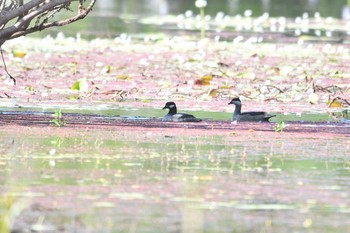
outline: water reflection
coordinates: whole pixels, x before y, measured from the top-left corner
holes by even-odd
[[[148,1],[142,0],[120,0],[116,1],[102,0],[96,2],[95,13],[99,15],[105,15],[103,14],[113,15],[117,17],[121,15],[140,15],[140,16],[157,14],[158,15],[164,15],[169,14],[169,8],[170,2],[165,0],[146,0]]]
[[[329,1],[327,0],[306,0],[302,1],[288,0],[281,1],[279,0],[229,0],[213,1],[209,0],[206,9],[206,13],[213,15],[220,11],[230,15],[243,14],[244,10],[251,9],[253,12],[253,16],[258,16],[267,11],[273,17],[283,16],[288,17],[294,17],[302,15],[305,12],[312,14],[319,12],[324,16],[340,17],[344,1],[340,0]],[[181,0],[174,1],[170,0],[118,0],[114,1],[102,0],[97,2],[94,12],[98,14],[103,13],[113,13],[116,18],[122,14],[127,14],[143,16],[173,14],[175,15],[183,13],[189,9],[195,12],[199,11],[194,6],[195,1]]]
[[[301,223],[307,219],[319,219],[314,222],[313,229],[321,229],[326,224],[332,226],[330,232],[346,232],[343,226],[348,226],[348,189],[350,176],[348,161],[349,147],[344,147],[348,138],[303,139],[279,137],[271,141],[256,133],[251,137],[241,140],[239,136],[176,136],[170,137],[141,130],[133,132],[108,129],[64,129],[52,128],[46,135],[41,132],[42,127],[32,128],[23,127],[19,130],[6,131],[6,128],[0,132],[0,181],[1,185],[0,212],[5,214],[13,223],[11,230],[18,229],[21,233],[23,228],[35,230],[59,229],[65,232],[154,232],[178,232],[229,232],[233,229],[239,229],[239,232],[255,232],[267,228],[274,232],[281,232],[287,228],[297,233],[305,228]],[[56,148],[56,154],[50,153],[52,148]],[[55,166],[50,165],[51,159],[55,160]],[[45,216],[42,220],[38,221],[38,216]],[[18,215],[10,215],[15,210]],[[340,220],[340,225],[332,224]],[[286,210],[289,217],[285,218]]]

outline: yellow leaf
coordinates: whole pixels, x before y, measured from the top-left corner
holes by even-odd
[[[25,86],[25,90],[31,92],[35,91],[34,90],[34,87],[30,85],[26,85],[28,86]]]
[[[218,89],[210,89],[208,93],[209,96],[213,97],[217,97],[219,93],[218,94]]]
[[[214,77],[210,74],[202,76],[201,80],[206,81],[211,81],[213,78]]]
[[[219,85],[219,89],[228,89],[232,88],[232,86],[226,85],[221,85],[220,87]]]
[[[331,108],[342,107],[343,107],[342,103],[336,99],[331,100],[327,101],[327,106]]]
[[[116,78],[122,80],[129,80],[132,78],[128,75],[117,75]]]
[[[210,74],[202,76],[200,79],[195,80],[194,84],[197,85],[210,85],[210,82],[213,78],[214,77]]]
[[[23,58],[26,54],[25,52],[18,50],[14,50],[12,51],[13,57]]]

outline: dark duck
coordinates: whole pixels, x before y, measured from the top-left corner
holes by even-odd
[[[238,98],[234,98],[228,103],[235,105],[235,109],[232,116],[232,123],[243,122],[268,122],[270,118],[276,116],[274,115],[270,115],[265,112],[241,112],[242,105],[240,99]]]
[[[181,122],[198,122],[202,120],[200,119],[199,119],[193,116],[193,115],[182,113],[177,113],[177,108],[175,103],[173,102],[167,102],[163,109],[169,109],[169,111],[162,119],[162,121],[166,121]]]

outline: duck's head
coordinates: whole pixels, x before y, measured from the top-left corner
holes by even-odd
[[[234,98],[227,104],[241,105],[241,102],[239,98]]]
[[[163,108],[163,110],[166,109],[170,109],[168,110],[175,109],[176,109],[176,104],[173,102],[167,102]]]
[[[175,103],[173,102],[167,102],[163,108],[163,110],[165,109],[169,109],[169,113],[167,114],[174,115],[177,113],[177,109]]]

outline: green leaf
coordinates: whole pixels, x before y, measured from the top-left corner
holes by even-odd
[[[277,132],[283,132],[283,129],[286,127],[284,122],[283,121],[278,123],[274,126],[273,127],[274,131]]]
[[[71,90],[75,90],[83,92],[87,91],[89,87],[88,83],[86,79],[87,78],[82,78],[84,79],[80,79],[71,86]]]
[[[80,81],[75,82],[71,87],[71,90],[78,90],[79,92],[80,88]]]
[[[62,112],[60,108],[59,110],[55,110],[54,115],[53,113],[53,118],[54,119],[50,120],[51,125],[56,127],[60,127],[64,125],[64,121],[62,116]]]

